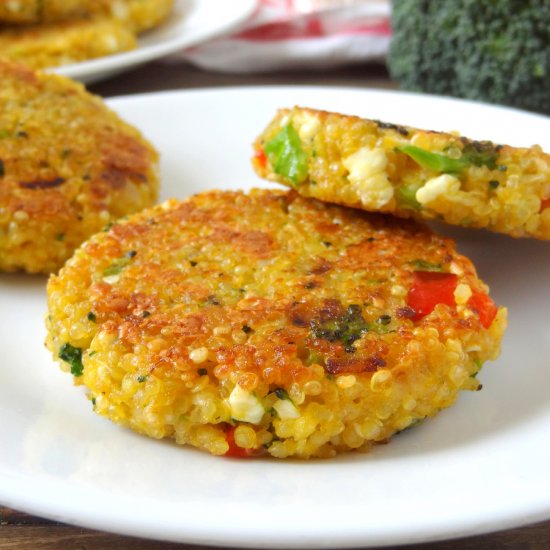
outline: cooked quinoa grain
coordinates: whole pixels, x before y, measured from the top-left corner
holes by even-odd
[[[506,311],[495,306],[470,261],[456,252],[452,242],[417,224],[324,203],[289,192],[255,190],[249,193],[213,191],[197,195],[182,202],[171,200],[113,225],[108,231],[92,236],[48,283],[47,345],[64,370],[72,372],[75,383],[86,387],[96,413],[154,438],[171,438],[218,455],[241,457],[269,454],[275,457],[327,457],[352,449],[366,449],[452,404],[460,389],[479,390],[476,374],[486,360],[496,358],[506,322]],[[470,300],[456,302],[453,293],[467,285],[471,291]]]
[[[350,116],[297,107],[291,110],[281,109],[255,143],[254,167],[261,177],[291,186],[303,195],[348,206],[422,220],[440,220],[453,225],[483,228],[517,237],[532,237],[550,240],[550,157],[537,146],[529,148],[516,148],[487,141],[475,141],[455,135],[418,129]]]
[[[119,217],[151,205],[155,202],[158,190],[157,153],[136,129],[127,124],[105,106],[99,98],[87,93],[81,85],[59,76],[43,74],[6,61],[0,61],[0,221],[0,271],[24,270],[33,273],[49,273],[57,270],[84,240]]]

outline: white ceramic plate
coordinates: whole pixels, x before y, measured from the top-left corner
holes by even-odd
[[[229,31],[249,16],[257,5],[257,0],[176,0],[173,12],[167,21],[157,28],[143,34],[139,37],[137,49],[127,52],[79,63],[58,67],[52,70],[60,74],[88,83],[96,82],[185,48],[191,47],[216,36]]]
[[[44,348],[45,279],[20,275],[0,275],[0,348],[3,354],[0,369],[0,502],[9,506],[71,523],[139,536],[205,544],[253,547],[355,547],[424,541],[475,534],[550,518],[550,410],[549,389],[550,326],[548,307],[550,272],[550,242],[521,241],[484,232],[445,230],[458,238],[460,250],[472,257],[498,302],[509,306],[510,325],[499,361],[487,364],[482,373],[483,391],[461,395],[455,407],[403,434],[368,455],[349,454],[325,461],[230,460],[139,436],[95,415],[83,394],[55,364]],[[300,104],[358,114],[384,120],[444,130],[461,129],[465,135],[525,145],[537,142],[550,150],[550,120],[516,111],[447,99],[387,92],[316,88],[246,88],[164,94],[115,99],[111,103],[125,118],[139,126],[162,152],[163,196],[183,197],[208,188],[244,188],[260,184],[250,168],[251,141],[279,107]]]

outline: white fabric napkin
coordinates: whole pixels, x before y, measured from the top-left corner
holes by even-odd
[[[239,73],[265,72],[279,69],[296,68],[326,68],[368,60],[383,60],[388,50],[391,32],[390,23],[390,0],[259,0],[257,8],[252,17],[231,34],[218,38],[177,54],[176,59],[183,58],[208,70]]]

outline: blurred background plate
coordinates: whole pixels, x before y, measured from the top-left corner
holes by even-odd
[[[96,82],[185,48],[190,47],[230,31],[252,14],[257,4],[257,0],[232,0],[228,1],[210,0],[176,0],[174,10],[169,19],[160,26],[139,36],[138,49],[123,53],[55,68],[54,72],[88,83]]]

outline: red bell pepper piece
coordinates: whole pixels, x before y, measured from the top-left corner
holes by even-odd
[[[254,156],[255,161],[262,167],[260,168],[266,168],[267,164],[267,157],[264,150],[263,149],[259,149],[255,151]]]
[[[226,452],[224,456],[235,458],[245,458],[250,456],[250,455],[247,449],[240,447],[236,445],[234,437],[234,433],[236,428],[235,426],[229,426],[225,433],[226,440],[230,448]]]
[[[407,303],[415,312],[413,320],[418,321],[433,311],[437,304],[445,304],[454,308],[456,304],[454,293],[458,283],[458,279],[455,274],[429,271],[415,271],[413,283],[408,293]]]
[[[475,312],[478,314],[480,322],[484,328],[488,329],[497,315],[498,309],[493,300],[485,293],[478,291],[474,291],[468,302],[468,306]]]

